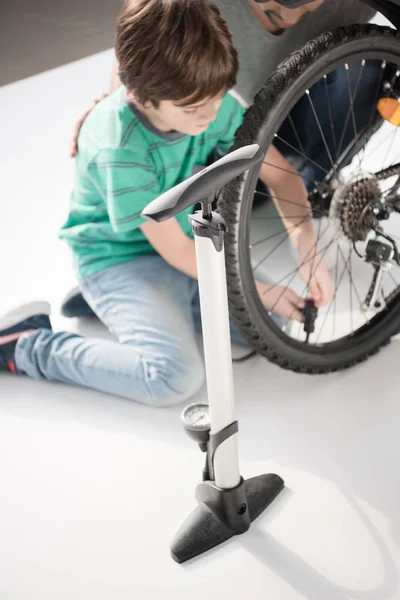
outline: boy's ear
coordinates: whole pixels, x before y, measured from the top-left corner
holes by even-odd
[[[131,90],[127,90],[127,93],[129,100],[136,103],[137,100],[136,99],[135,92]]]

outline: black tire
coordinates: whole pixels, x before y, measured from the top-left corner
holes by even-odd
[[[258,172],[257,168],[230,183],[220,194],[219,210],[228,223],[228,233],[226,237],[226,258],[228,289],[231,314],[241,333],[254,349],[279,366],[293,371],[314,374],[332,372],[349,367],[366,359],[387,344],[400,327],[400,302],[398,294],[399,288],[392,295],[385,309],[375,316],[352,336],[329,344],[327,348],[302,344],[286,335],[267,316],[256,291],[250,264],[248,237],[249,233],[249,215]],[[393,29],[371,25],[356,25],[323,34],[306,45],[283,62],[256,97],[253,105],[248,109],[243,124],[238,130],[233,149],[256,142],[265,150],[270,146],[278,125],[282,122],[282,115],[288,113],[306,89],[321,77],[325,70],[352,58],[356,58],[373,53],[400,66],[400,36]]]

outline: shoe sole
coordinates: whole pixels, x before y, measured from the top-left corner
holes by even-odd
[[[49,303],[45,301],[36,301],[22,305],[0,317],[0,330],[8,329],[29,318],[38,315],[50,315],[51,311],[51,308]]]

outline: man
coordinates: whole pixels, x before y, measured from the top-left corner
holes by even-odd
[[[255,95],[282,61],[308,41],[326,31],[342,26],[358,23],[367,23],[376,12],[359,0],[315,0],[297,8],[285,7],[275,1],[261,2],[254,0],[214,0],[232,33],[233,41],[239,57],[239,72],[235,90],[247,105],[251,103]]]
[[[250,105],[255,95],[275,70],[279,63],[301,46],[323,32],[337,27],[358,23],[365,23],[373,18],[375,11],[359,0],[315,0],[297,8],[287,8],[275,1],[261,2],[254,0],[214,0],[214,4],[218,7],[232,34],[233,43],[238,53],[239,67],[235,91],[245,105]],[[81,116],[74,128],[72,137],[71,156],[75,156],[77,149],[77,140],[80,128],[91,108]],[[111,92],[116,90],[121,83],[118,76],[118,65],[115,64],[112,75]],[[95,100],[94,105],[103,98],[105,94]]]

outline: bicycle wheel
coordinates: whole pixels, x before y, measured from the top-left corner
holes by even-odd
[[[257,96],[237,133],[234,148],[256,142],[267,152],[273,145],[282,153],[306,186],[313,212],[317,251],[313,257],[316,270],[322,261],[328,261],[333,289],[332,301],[319,309],[313,332],[306,332],[304,323],[288,322],[284,328],[279,328],[272,316],[275,306],[265,307],[265,299],[257,293],[256,280],[270,282],[269,290],[292,287],[303,299],[309,298],[308,283],[301,275],[305,260],[298,264],[292,246],[292,232],[283,223],[275,205],[296,204],[292,199],[278,198],[259,181],[260,166],[231,182],[220,194],[217,206],[229,225],[226,240],[226,258],[230,311],[242,335],[257,351],[282,367],[298,372],[323,373],[346,368],[365,359],[379,350],[400,328],[400,278],[396,231],[400,232],[400,176],[398,127],[382,117],[382,102],[395,102],[391,114],[395,112],[400,81],[400,38],[394,30],[384,27],[355,25],[321,35],[284,61]],[[269,168],[281,168],[275,163],[270,163]]]

